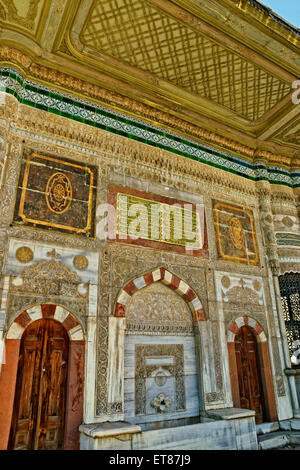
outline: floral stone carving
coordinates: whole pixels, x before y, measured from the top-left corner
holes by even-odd
[[[171,399],[164,394],[165,393],[159,393],[151,402],[151,406],[156,409],[156,411],[160,413],[165,411],[171,404],[172,403]]]
[[[20,276],[23,280],[23,283],[16,289],[20,291],[28,293],[33,292],[37,295],[58,295],[70,297],[86,297],[87,294],[81,295],[77,287],[82,283],[81,278],[76,273],[71,270],[61,261],[57,261],[52,259],[53,260],[40,260],[21,272]],[[14,282],[14,291],[16,287]]]

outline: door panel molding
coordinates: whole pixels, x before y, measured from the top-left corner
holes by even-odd
[[[16,315],[15,319],[10,326],[5,337],[5,344],[7,357],[6,364],[3,364],[0,376],[0,431],[1,429],[0,449],[3,450],[7,449],[11,425],[16,386],[19,354],[21,339],[26,327],[27,327],[36,320],[44,318],[51,318],[62,324],[66,329],[70,340],[68,368],[67,373],[66,406],[64,440],[64,449],[74,450],[79,449],[79,433],[78,428],[83,419],[83,401],[85,358],[85,332],[81,324],[77,319],[76,316],[64,307],[49,303],[47,304],[31,306],[24,311]]]
[[[248,326],[245,325],[240,328],[235,337],[235,352],[237,367],[239,387],[240,403],[241,408],[256,410],[255,420],[257,424],[262,423],[265,417],[265,408],[263,390],[259,363],[257,343],[254,335]]]
[[[233,406],[241,408],[238,376],[238,372],[235,349],[235,338],[241,327],[245,325],[248,327],[255,336],[257,343],[259,365],[265,408],[265,420],[271,422],[278,420],[271,364],[267,336],[261,324],[253,317],[243,315],[232,321],[227,330],[227,340],[228,354],[229,368]]]
[[[52,319],[41,319],[32,323],[24,332],[21,342],[14,409],[9,446],[12,449],[59,449],[63,447],[63,438],[65,414],[67,375],[67,367],[62,367],[68,363],[69,341],[67,333],[63,325]],[[26,352],[30,348],[31,358],[29,362]],[[49,415],[55,415],[56,419],[49,420]],[[47,435],[52,438],[47,441]]]

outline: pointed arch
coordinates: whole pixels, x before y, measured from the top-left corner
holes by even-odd
[[[207,320],[206,315],[201,302],[195,291],[185,282],[177,276],[162,267],[147,273],[130,281],[121,291],[118,296],[115,308],[114,315],[116,317],[121,318],[125,317],[126,311],[126,307],[129,303],[134,293],[143,288],[155,282],[161,282],[163,283],[176,292],[187,302],[193,314],[194,322],[203,321]]]
[[[234,342],[238,330],[243,326],[248,326],[253,332],[257,337],[260,342],[266,342],[267,338],[263,328],[259,322],[255,318],[245,315],[237,318],[231,322],[228,328],[227,335],[227,343]]]
[[[83,390],[85,379],[85,336],[83,327],[75,315],[64,307],[49,302],[32,306],[17,314],[14,320],[9,327],[6,334],[5,341],[6,355],[7,361],[2,367],[0,378],[0,450],[8,449],[7,448],[12,420],[20,347],[23,333],[30,324],[38,320],[43,319],[55,320],[61,323],[67,331],[70,341],[68,367],[68,374],[66,394],[65,422],[64,441],[64,449],[75,450],[79,448],[79,433],[78,429],[83,420]]]
[[[19,314],[17,316],[9,327],[6,335],[6,339],[20,339],[26,327],[31,323],[37,320],[47,318],[55,320],[61,323],[67,331],[71,341],[78,340],[84,340],[84,332],[82,326],[73,313],[69,312],[65,307],[50,303],[46,303],[44,304],[39,304],[26,309]]]
[[[248,327],[257,338],[259,365],[262,383],[262,388],[264,399],[266,417],[267,421],[272,422],[278,420],[277,412],[271,364],[267,337],[261,324],[254,318],[247,315],[243,315],[238,317],[230,323],[227,332],[227,341],[230,381],[233,405],[238,408],[241,408],[237,364],[236,359],[235,338],[239,330],[244,326]]]
[[[182,297],[187,304],[191,311],[195,328],[194,331],[195,335],[196,357],[199,373],[198,379],[199,383],[199,401],[201,409],[204,409],[204,401],[205,385],[210,392],[211,382],[211,374],[203,379],[203,374],[210,370],[211,365],[210,360],[213,353],[212,348],[213,342],[207,340],[211,335],[210,324],[207,320],[206,314],[201,301],[196,292],[183,280],[163,267],[159,267],[154,270],[133,279],[122,288],[118,295],[114,310],[114,316],[109,317],[108,337],[109,351],[107,370],[109,395],[108,396],[108,406],[115,410],[118,405],[118,409],[113,418],[121,421],[125,421],[124,406],[124,362],[126,319],[126,310],[134,294],[138,291],[154,283],[160,282],[167,286]],[[205,348],[209,350],[209,354],[204,353]]]

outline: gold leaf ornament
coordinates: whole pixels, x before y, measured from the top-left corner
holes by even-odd
[[[244,246],[245,242],[244,231],[241,223],[237,217],[232,217],[229,223],[229,232],[231,240],[235,248],[239,249],[240,251]]]
[[[72,188],[71,183],[68,177],[63,173],[54,173],[49,179],[47,183],[46,191],[46,195],[45,195],[48,208],[53,212],[60,214],[66,212],[69,208],[72,201]]]
[[[16,255],[15,255],[17,260],[22,263],[27,263],[33,260],[33,252],[30,248],[26,246],[22,246],[16,250]]]

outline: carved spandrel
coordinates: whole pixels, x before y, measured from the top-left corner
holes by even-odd
[[[126,331],[147,332],[161,334],[174,334],[193,335],[193,329],[192,314],[184,300],[176,293],[164,285],[158,282],[142,289],[134,294],[131,301],[126,310]]]
[[[52,259],[39,261],[26,268],[17,276],[10,276],[10,291],[13,292],[32,293],[45,296],[50,295],[55,295],[69,297],[73,297],[88,300],[89,284],[82,284],[82,280],[77,274],[77,273],[69,269],[62,261],[57,261]]]

